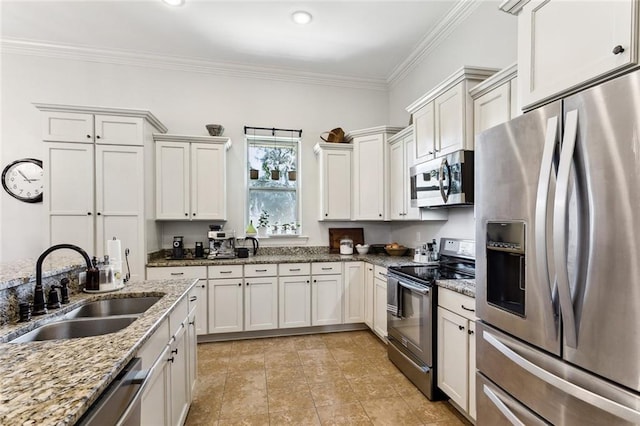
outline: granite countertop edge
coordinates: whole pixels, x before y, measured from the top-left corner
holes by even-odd
[[[123,290],[96,295],[83,293],[72,297],[72,303],[54,312],[25,324],[19,323],[10,324],[0,327],[0,377],[2,381],[0,415],[0,424],[72,425],[84,414],[142,347],[174,309],[182,298],[197,283],[196,279],[172,279],[129,283]],[[126,328],[115,333],[84,338],[23,343],[7,343],[12,339],[44,324],[58,319],[67,312],[90,301],[105,299],[150,296],[164,296]]]
[[[471,297],[475,299],[476,291],[475,279],[451,279],[447,280],[437,280],[436,283],[439,287],[445,288],[462,294]]]

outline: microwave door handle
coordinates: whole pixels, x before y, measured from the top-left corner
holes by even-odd
[[[557,336],[558,332],[558,323],[559,317],[556,303],[554,303],[553,292],[551,282],[553,279],[553,288],[556,288],[555,277],[551,280],[549,274],[548,256],[547,247],[548,242],[547,216],[548,204],[553,164],[553,158],[558,137],[558,116],[552,116],[547,121],[546,132],[538,182],[535,209],[535,227],[534,238],[535,246],[536,266],[538,274],[546,285],[542,295],[545,299],[545,305],[551,307],[553,315],[554,321],[547,321],[549,336]]]
[[[557,184],[554,202],[555,213],[553,220],[553,229],[554,259],[560,304],[564,326],[565,343],[571,348],[577,348],[577,334],[575,317],[568,274],[567,258],[566,223],[568,204],[568,194],[571,166],[575,147],[577,132],[577,110],[572,110],[567,113],[558,170]]]
[[[446,158],[444,158],[441,163],[438,175],[439,175],[439,183],[440,193],[444,203],[448,202],[449,190],[450,192],[451,182],[450,171],[448,166],[448,162]],[[449,180],[447,191],[444,190],[445,168],[447,169]]]

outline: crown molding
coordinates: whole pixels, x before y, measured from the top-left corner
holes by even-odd
[[[0,42],[0,49],[3,53],[102,63],[143,67],[167,70],[203,73],[222,76],[261,79],[309,84],[384,91],[388,89],[387,79],[363,78],[331,74],[308,72],[285,68],[216,62],[205,60],[152,54],[148,53],[122,50],[91,48],[84,46],[65,45],[34,41],[6,38],[2,38]]]
[[[505,0],[500,4],[499,9],[502,11],[514,15],[518,15],[522,8],[531,0]]]
[[[402,131],[405,127],[400,127],[384,125],[370,128],[356,130],[348,132],[346,136],[350,138],[383,134],[390,136],[399,132]]]
[[[469,90],[469,95],[475,100],[499,86],[513,79],[517,76],[517,63],[514,63],[491,76],[474,87]]]
[[[409,135],[412,135],[414,130],[414,126],[415,125],[411,124],[410,125],[404,128],[404,129],[397,133],[389,137],[389,138],[386,143],[391,144],[395,142],[404,138]]]
[[[406,77],[406,75],[416,67],[424,58],[441,44],[453,31],[460,24],[474,12],[481,3],[482,0],[459,0],[449,11],[441,21],[421,40],[413,51],[404,61],[397,65],[387,79],[387,83],[392,87]]]
[[[170,134],[164,134],[154,133],[153,138],[155,142],[175,142],[188,143],[192,142],[197,143],[202,143],[219,144],[225,146],[225,150],[229,150],[232,146],[232,142],[230,138],[226,137],[216,136],[186,135]]]
[[[353,143],[331,143],[319,142],[314,145],[313,149],[316,156],[319,155],[322,150],[337,151],[343,151],[347,150],[352,151],[353,149]]]

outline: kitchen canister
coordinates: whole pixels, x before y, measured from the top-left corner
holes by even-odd
[[[340,254],[347,255],[352,255],[353,253],[353,241],[351,238],[344,236],[340,241]]]

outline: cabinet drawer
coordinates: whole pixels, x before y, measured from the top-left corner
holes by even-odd
[[[157,267],[147,268],[147,280],[162,279],[191,278],[207,279],[207,275],[206,266],[179,266],[175,267]]]
[[[279,264],[278,268],[280,276],[293,276],[310,275],[311,271],[310,263],[286,263],[284,264]]]
[[[245,271],[244,276],[247,277],[273,276],[277,276],[277,264],[258,264],[254,265],[245,265]]]
[[[312,275],[335,274],[342,274],[342,262],[319,262],[317,263],[312,263],[311,266]]]
[[[188,296],[184,296],[186,297],[182,297],[175,307],[171,312],[169,317],[170,335],[175,336],[183,325],[186,320],[188,316]]]
[[[242,265],[221,265],[219,266],[209,266],[208,269],[209,279],[232,278],[241,278],[243,274],[243,269]]]
[[[142,368],[147,369],[153,365],[156,359],[160,356],[167,345],[170,338],[169,327],[169,321],[166,319],[161,322],[159,327],[144,344],[138,352],[137,356],[142,359]]]
[[[387,268],[375,265],[374,266],[374,277],[380,279],[387,281]]]
[[[467,319],[475,321],[476,317],[475,310],[475,299],[451,290],[440,287],[438,289],[438,305]]]

